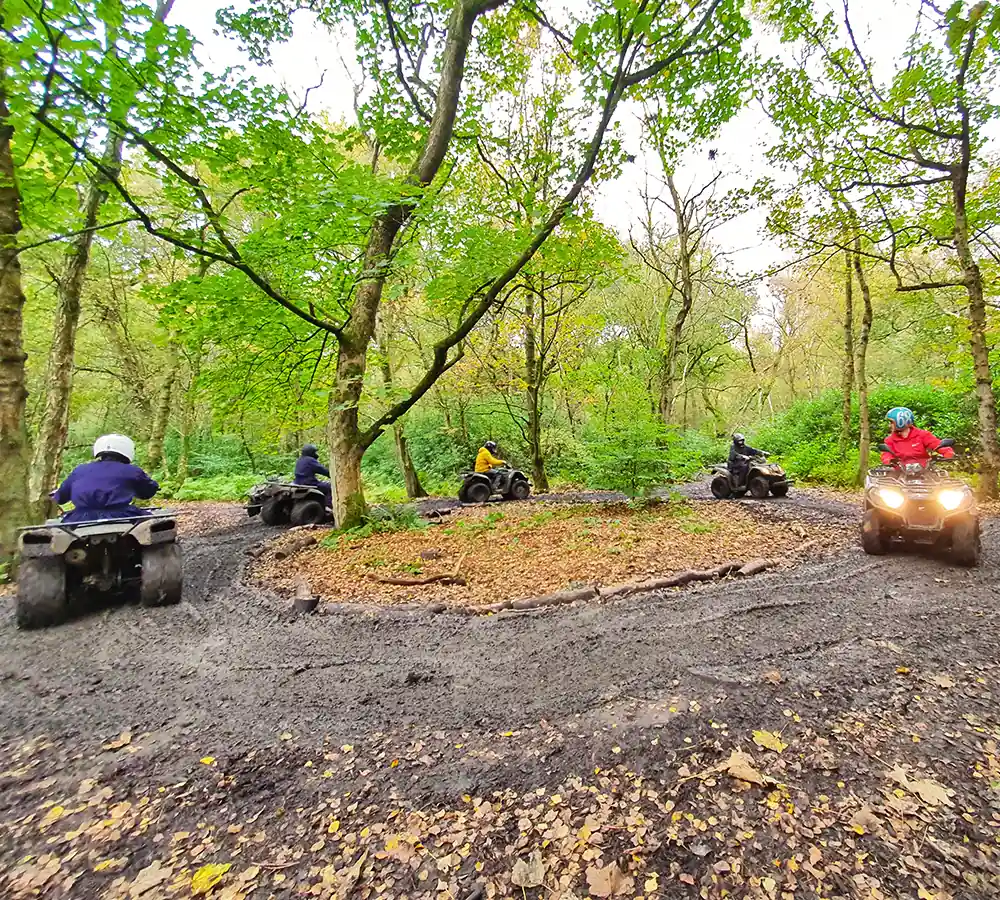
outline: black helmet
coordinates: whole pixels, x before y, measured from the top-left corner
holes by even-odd
[[[318,449],[316,445],[312,444],[307,444],[303,446],[301,453],[302,456],[306,456],[314,458],[318,458]]]
[[[740,433],[733,433],[733,439],[734,443],[738,445],[744,445],[746,440],[744,435]]]
[[[490,440],[485,442],[485,448],[491,453],[496,452],[497,446],[496,442]]]

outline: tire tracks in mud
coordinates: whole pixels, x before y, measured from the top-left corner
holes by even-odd
[[[0,632],[0,675],[5,674],[3,702],[10,737],[54,731],[111,734],[124,730],[178,728],[212,735],[212,740],[260,744],[293,725],[302,734],[350,736],[399,727],[456,728],[510,727],[543,719],[556,721],[590,713],[616,696],[658,696],[670,691],[704,692],[706,680],[721,672],[735,697],[766,669],[780,668],[788,679],[815,677],[846,684],[885,659],[879,639],[941,657],[953,646],[970,653],[982,642],[982,624],[995,618],[998,535],[990,522],[984,530],[985,562],[979,571],[956,570],[939,561],[908,556],[868,558],[855,545],[834,551],[832,556],[742,580],[699,585],[610,602],[553,609],[541,616],[475,618],[415,615],[384,617],[357,610],[298,617],[288,614],[287,600],[245,579],[250,552],[274,534],[251,520],[229,528],[184,539],[186,598],[181,608],[148,611],[128,606],[42,633],[17,633],[8,615]],[[763,516],[790,516],[810,501],[805,493],[796,502],[746,503]],[[849,504],[825,500],[810,513],[844,521],[858,512]],[[937,647],[927,648],[927,621],[939,618]]]

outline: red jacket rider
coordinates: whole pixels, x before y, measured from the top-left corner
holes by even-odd
[[[941,441],[931,432],[914,427],[912,412],[904,408],[895,408],[886,416],[892,424],[892,433],[884,440],[892,453],[882,452],[882,463],[888,465],[897,462],[903,464],[917,462],[926,467],[930,459],[931,452],[936,451],[944,458],[954,458],[954,451],[951,447],[939,448]]]

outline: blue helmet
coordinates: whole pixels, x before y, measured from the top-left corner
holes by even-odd
[[[899,430],[914,425],[914,414],[910,409],[903,407],[895,407],[886,413],[886,418],[892,422]]]

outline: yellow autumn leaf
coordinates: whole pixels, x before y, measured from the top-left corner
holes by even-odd
[[[213,765],[215,762],[215,758],[210,756],[205,757],[201,758],[200,762],[205,765]]]
[[[118,871],[126,865],[127,861],[127,857],[122,857],[118,858],[109,858],[97,863],[94,867],[94,872],[114,871]]]
[[[346,744],[341,746],[342,752],[347,753],[354,751],[353,745]]]
[[[219,883],[231,867],[230,863],[224,864],[208,864],[199,868],[192,879],[191,889],[194,895],[207,894],[215,885]]]
[[[339,832],[340,824],[339,820],[333,820],[330,824],[328,829],[328,833],[336,833],[338,830]]]
[[[787,743],[783,742],[778,735],[766,730],[755,730],[753,733],[753,740],[759,746],[780,753],[788,747]]]

